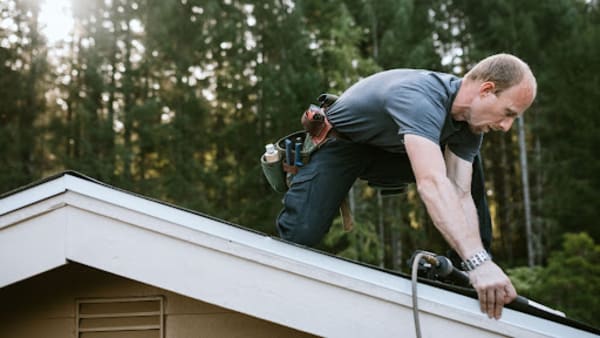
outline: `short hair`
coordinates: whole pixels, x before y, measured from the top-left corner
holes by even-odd
[[[470,80],[477,81],[477,80],[494,82],[496,88],[494,92],[497,94],[520,83],[527,74],[532,78],[532,88],[534,92],[537,85],[534,77],[528,65],[516,56],[509,54],[502,53],[487,57],[475,65],[464,77]]]

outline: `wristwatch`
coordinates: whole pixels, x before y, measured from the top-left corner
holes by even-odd
[[[461,266],[463,270],[468,272],[472,271],[481,265],[486,261],[491,260],[491,256],[485,250],[481,250],[483,251],[478,252],[472,256],[463,261],[462,260]]]

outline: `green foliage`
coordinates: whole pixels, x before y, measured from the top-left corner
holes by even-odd
[[[531,268],[524,267],[508,270],[509,275],[519,293],[564,312],[571,318],[584,322],[597,327],[600,323],[596,314],[600,312],[600,300],[596,295],[600,294],[600,246],[586,233],[567,233],[563,237],[562,249],[551,252],[547,266]]]
[[[43,37],[40,35],[38,22],[34,18],[39,11],[39,2],[20,1],[12,4],[4,2],[0,3],[0,20],[7,18],[12,18],[12,25],[1,25],[0,30],[0,39],[2,43],[0,47],[0,187],[3,191],[15,188],[41,176],[43,168],[43,152],[40,148],[40,141],[37,136],[39,127],[36,123],[37,113],[45,109],[43,80],[46,74],[48,65]]]
[[[509,275],[513,285],[519,294],[526,295],[531,295],[532,290],[540,283],[540,274],[544,269],[540,266],[528,267],[524,266],[520,267],[511,268],[506,270],[507,274]]]
[[[600,163],[595,146],[600,142],[600,134],[598,128],[600,117],[597,113],[600,81],[600,67],[594,56],[600,53],[600,47],[597,42],[600,37],[600,8],[580,5],[573,8],[570,14],[578,18],[566,37],[557,44],[552,56],[546,55],[545,62],[549,70],[543,73],[543,77],[546,81],[544,88],[547,94],[543,102],[542,118],[545,123],[538,128],[544,143],[549,145],[544,157],[551,163],[548,169],[549,195],[546,200],[547,214],[558,223],[575,231],[587,231],[597,241],[600,237],[600,230],[593,226],[597,220],[600,203],[596,193],[600,187]]]
[[[600,310],[600,299],[595,296],[600,294],[600,245],[594,243],[593,239],[585,233],[569,234],[564,235],[563,249],[552,253],[548,261],[548,265],[540,274],[540,279],[544,281],[534,290],[533,295],[550,304],[556,304],[557,308],[564,311],[572,317],[596,326],[600,324],[596,315]]]
[[[340,216],[334,222],[330,230],[323,243],[323,248],[341,257],[366,263],[377,265],[382,261],[381,242],[378,236],[376,227],[372,222],[360,223],[355,223],[352,231],[344,231]]]

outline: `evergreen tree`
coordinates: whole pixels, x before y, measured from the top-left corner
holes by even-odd
[[[600,36],[600,9],[597,2],[586,2],[580,1],[572,4],[563,14],[571,29],[562,31],[564,35],[548,53],[544,53],[543,66],[541,73],[540,100],[538,131],[542,146],[541,156],[546,175],[544,183],[544,198],[541,205],[541,211],[550,223],[547,239],[548,247],[555,248],[560,244],[560,236],[563,232],[587,231],[597,242],[600,238],[600,230],[594,225],[598,217],[600,202],[595,193],[600,189],[600,160],[594,147],[600,142],[598,130],[600,118],[597,112],[597,99],[600,95],[600,80],[597,75],[600,70],[596,57],[600,51],[598,43]]]
[[[40,127],[38,121],[41,112],[45,109],[43,95],[45,87],[44,79],[47,69],[45,41],[41,35],[38,21],[39,11],[39,4],[35,1],[11,1],[0,4],[1,20],[6,23],[0,30],[0,68],[1,72],[0,83],[0,150],[0,190],[5,191],[24,185],[41,176],[42,172],[41,168],[44,162],[44,154],[43,143],[38,143]]]
[[[563,235],[562,248],[551,252],[548,266],[534,268],[524,267],[509,270],[509,274],[514,283],[516,288],[519,293],[534,300],[551,306],[563,312],[570,318],[581,321],[596,327],[600,324],[596,315],[600,309],[600,302],[597,297],[591,296],[600,293],[600,247],[586,232],[580,233],[567,233]]]

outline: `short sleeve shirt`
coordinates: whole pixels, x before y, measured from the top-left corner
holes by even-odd
[[[356,83],[345,92],[340,97],[327,111],[328,118],[337,130],[355,142],[377,146],[391,152],[405,152],[403,138],[408,134],[422,136],[442,146],[447,145],[454,154],[471,163],[479,151],[483,135],[472,133],[466,123],[453,120],[450,113],[452,104],[461,83],[461,79],[453,75],[423,70],[403,69],[395,69],[374,74]]]

